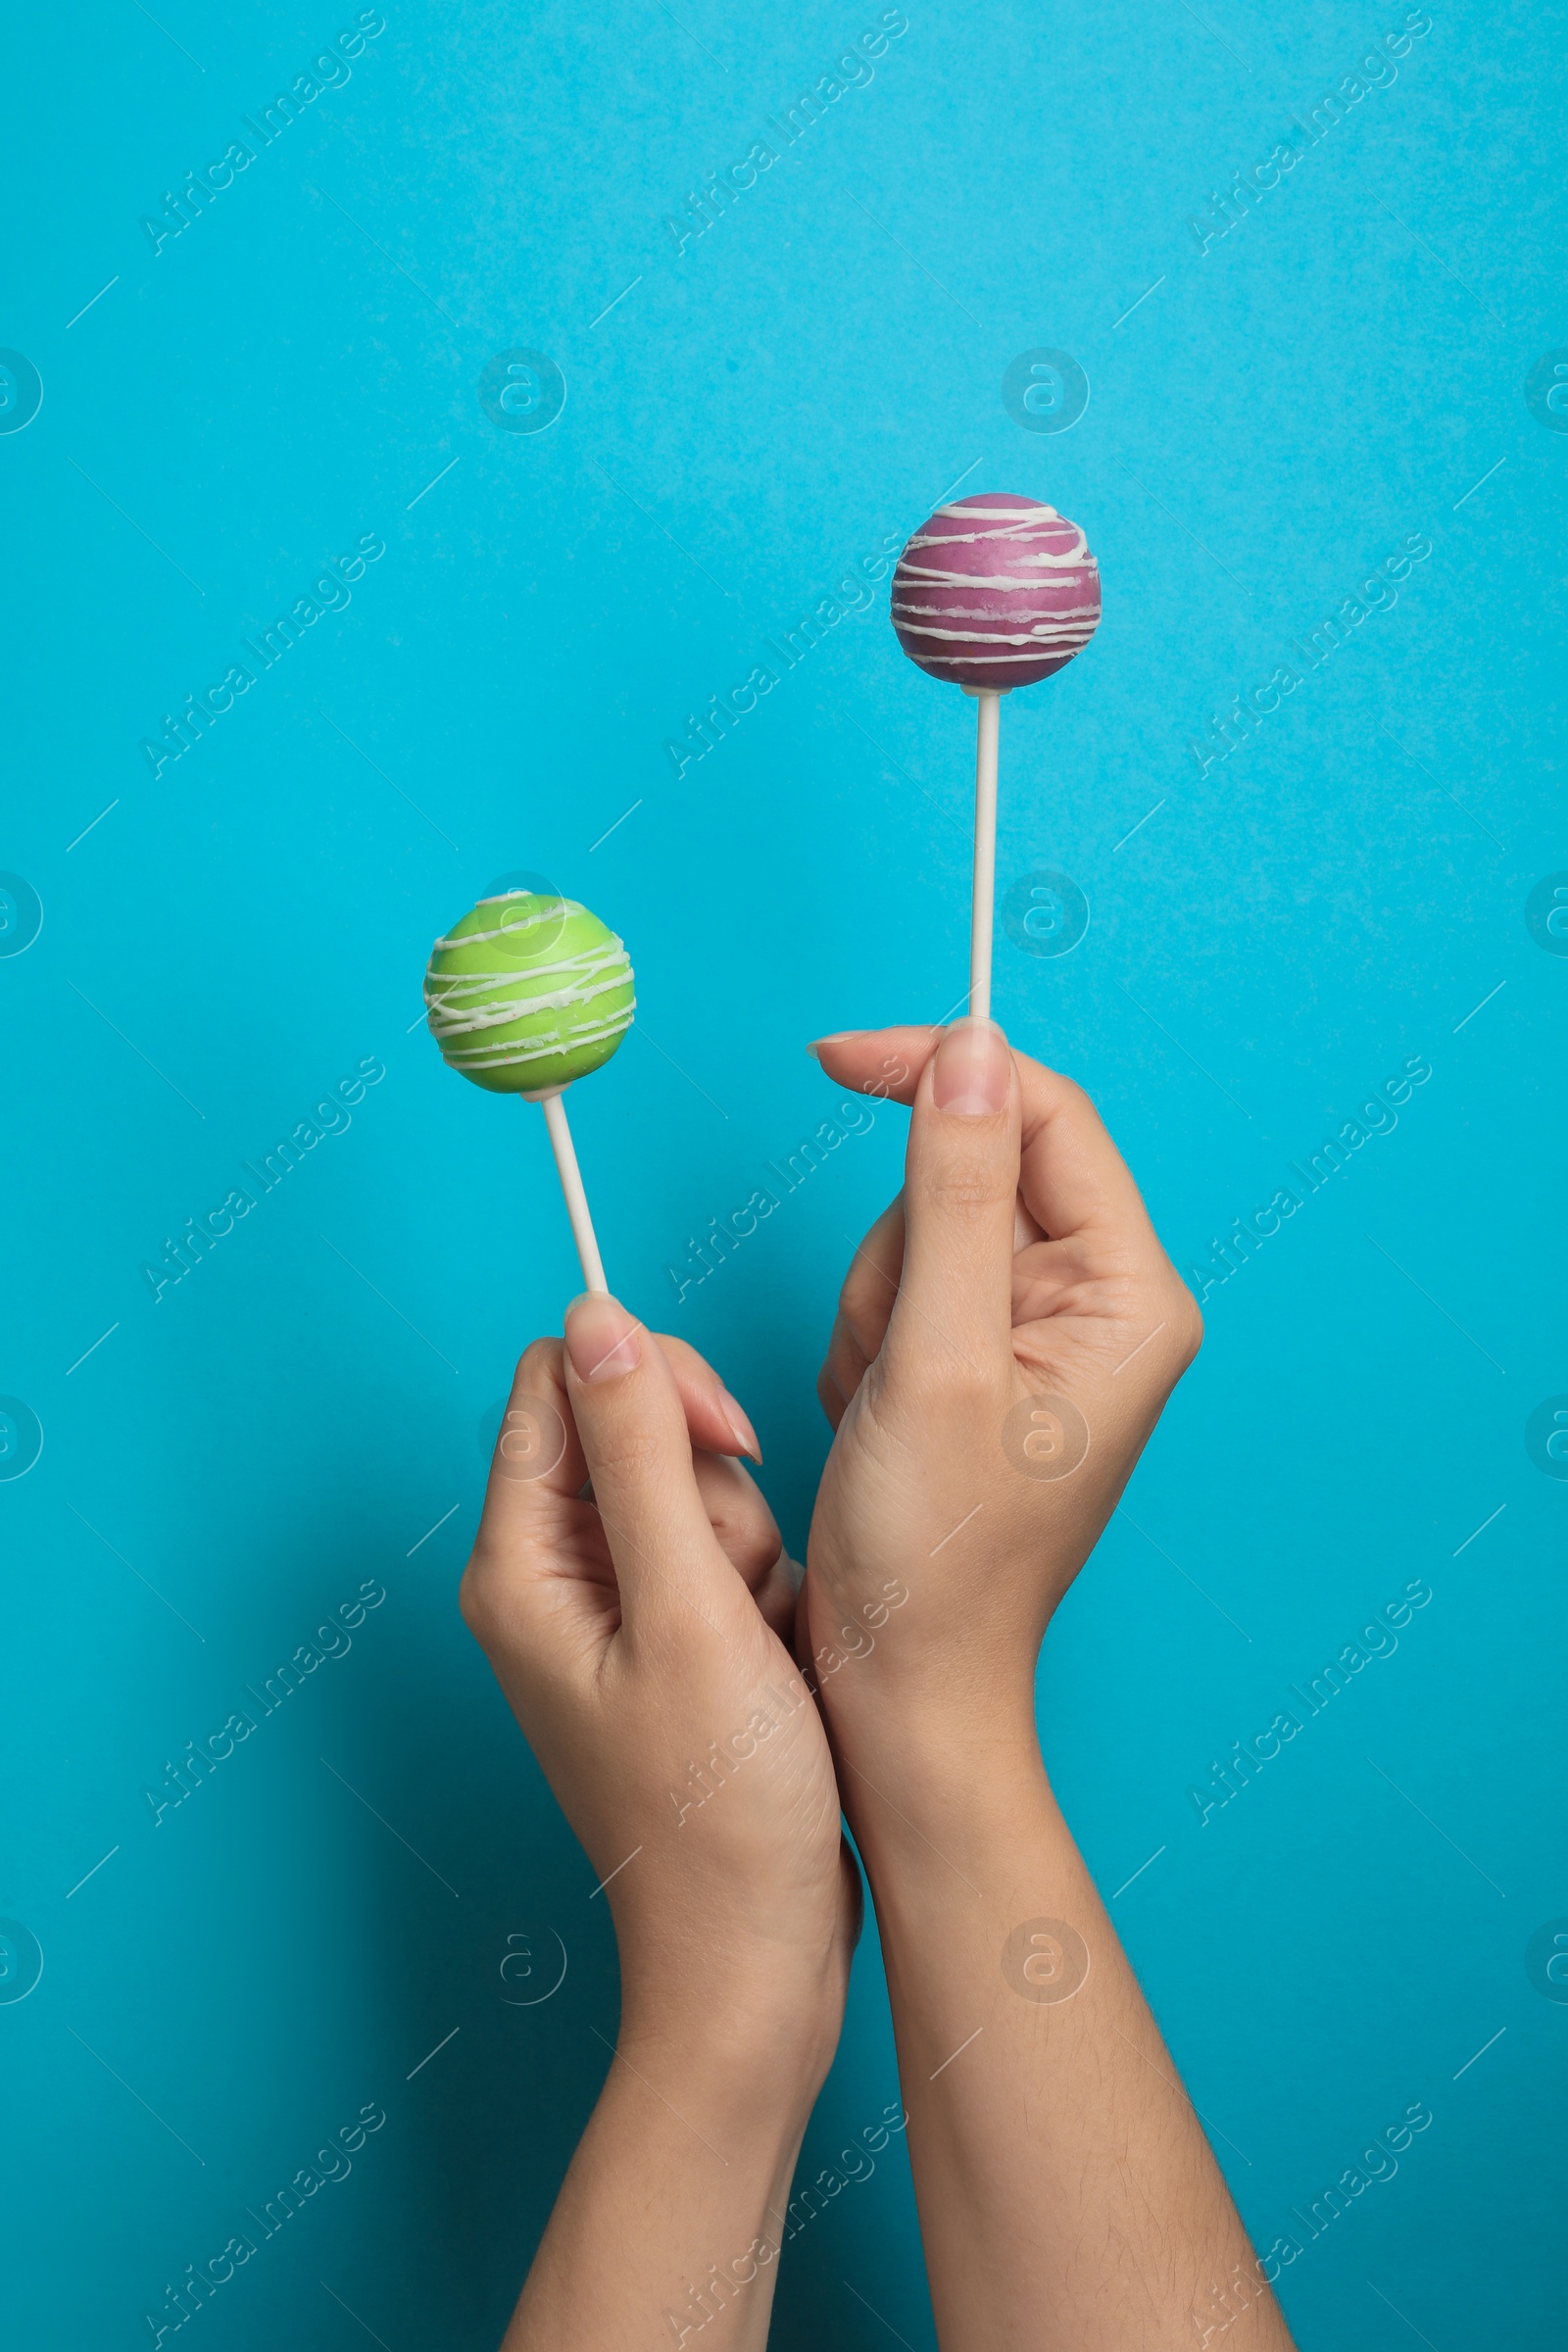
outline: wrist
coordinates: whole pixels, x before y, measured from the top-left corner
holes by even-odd
[[[748,2105],[762,2103],[804,2122],[832,2063],[842,2025],[848,1975],[847,1956],[825,1951],[814,1965],[775,1946],[757,1950],[714,1939],[698,1948],[625,1939],[622,1949],[619,2047],[638,2063],[638,2050],[649,2052]]]
[[[1005,1594],[994,1594],[984,1609],[956,1606],[936,1578],[884,1579],[875,1599],[864,1598],[858,1576],[814,1569],[805,1594],[812,1683],[836,1751],[874,1775],[873,1757],[895,1774],[959,1785],[982,1765],[988,1779],[1013,1758],[1033,1769],[1036,1759],[1035,1672],[1045,1622],[1030,1608],[1005,1604]]]
[[[882,1791],[904,1814],[920,1821],[975,1816],[1045,1785],[1035,1716],[1032,1678],[980,1674],[967,1678],[951,1664],[933,1677],[905,1673],[877,1678],[868,1671],[858,1682],[847,1672],[822,1688],[821,1699],[834,1750],[845,1813],[859,1839],[867,1790]]]
[[[840,1758],[845,1811],[881,1911],[892,1884],[961,1895],[966,1882],[980,1881],[989,1894],[1010,1871],[1009,1858],[1061,1825],[1045,1770],[1032,1718],[1004,1720],[998,1715],[977,1732],[972,1719],[936,1737],[914,1737],[926,1727],[908,1727],[901,1743],[857,1740]]]

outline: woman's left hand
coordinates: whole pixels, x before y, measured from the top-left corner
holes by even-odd
[[[623,2028],[656,2022],[662,2034],[689,2003],[711,2034],[720,2027],[715,1987],[729,1987],[741,2033],[799,2038],[811,2072],[824,2071],[836,2037],[858,1914],[858,1880],[841,1838],[838,1792],[820,1719],[789,1652],[795,1589],[768,1505],[732,1453],[752,1433],[712,1372],[682,1343],[650,1335],[614,1299],[586,1296],[568,1310],[565,1341],[537,1340],[521,1358],[462,1595],[463,1610],[608,1894],[621,1946]]]

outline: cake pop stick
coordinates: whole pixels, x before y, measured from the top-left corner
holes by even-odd
[[[992,689],[969,688],[977,700],[977,749],[972,895],[969,1012],[974,1018],[990,1018],[1000,719],[1000,692]]]
[[[895,570],[890,604],[894,627],[905,652],[928,674],[958,684],[977,701],[976,801],[969,1008],[974,1017],[990,1017],[1001,695],[1052,675],[1088,643],[1102,615],[1099,571],[1082,530],[1051,508],[1015,494],[988,493],[946,505],[908,539]]]
[[[634,976],[622,942],[577,902],[521,891],[480,901],[432,950],[423,984],[428,1025],[448,1064],[487,1091],[514,1094],[541,1105],[588,1291],[604,1294],[608,1288],[563,1098],[566,1087],[608,1061],[630,1025],[635,1008]]]
[[[567,1119],[563,1092],[525,1098],[541,1103],[588,1293],[608,1294],[609,1290]]]

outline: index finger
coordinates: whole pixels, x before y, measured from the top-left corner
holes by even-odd
[[[1026,1207],[1049,1237],[1058,1240],[1099,1224],[1152,1229],[1139,1190],[1088,1095],[1072,1080],[1014,1051],[1022,1101],[1022,1140],[1019,1191]],[[947,1031],[939,1026],[909,1026],[847,1033],[817,1041],[811,1050],[826,1073],[842,1086],[910,1104],[922,1072]]]

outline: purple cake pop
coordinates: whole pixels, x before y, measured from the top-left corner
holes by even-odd
[[[892,582],[891,614],[903,650],[928,674],[976,690],[1003,692],[1046,678],[1085,647],[1102,617],[1099,568],[1080,528],[1044,504],[1010,493],[987,493],[944,506],[911,536],[901,555]]]

